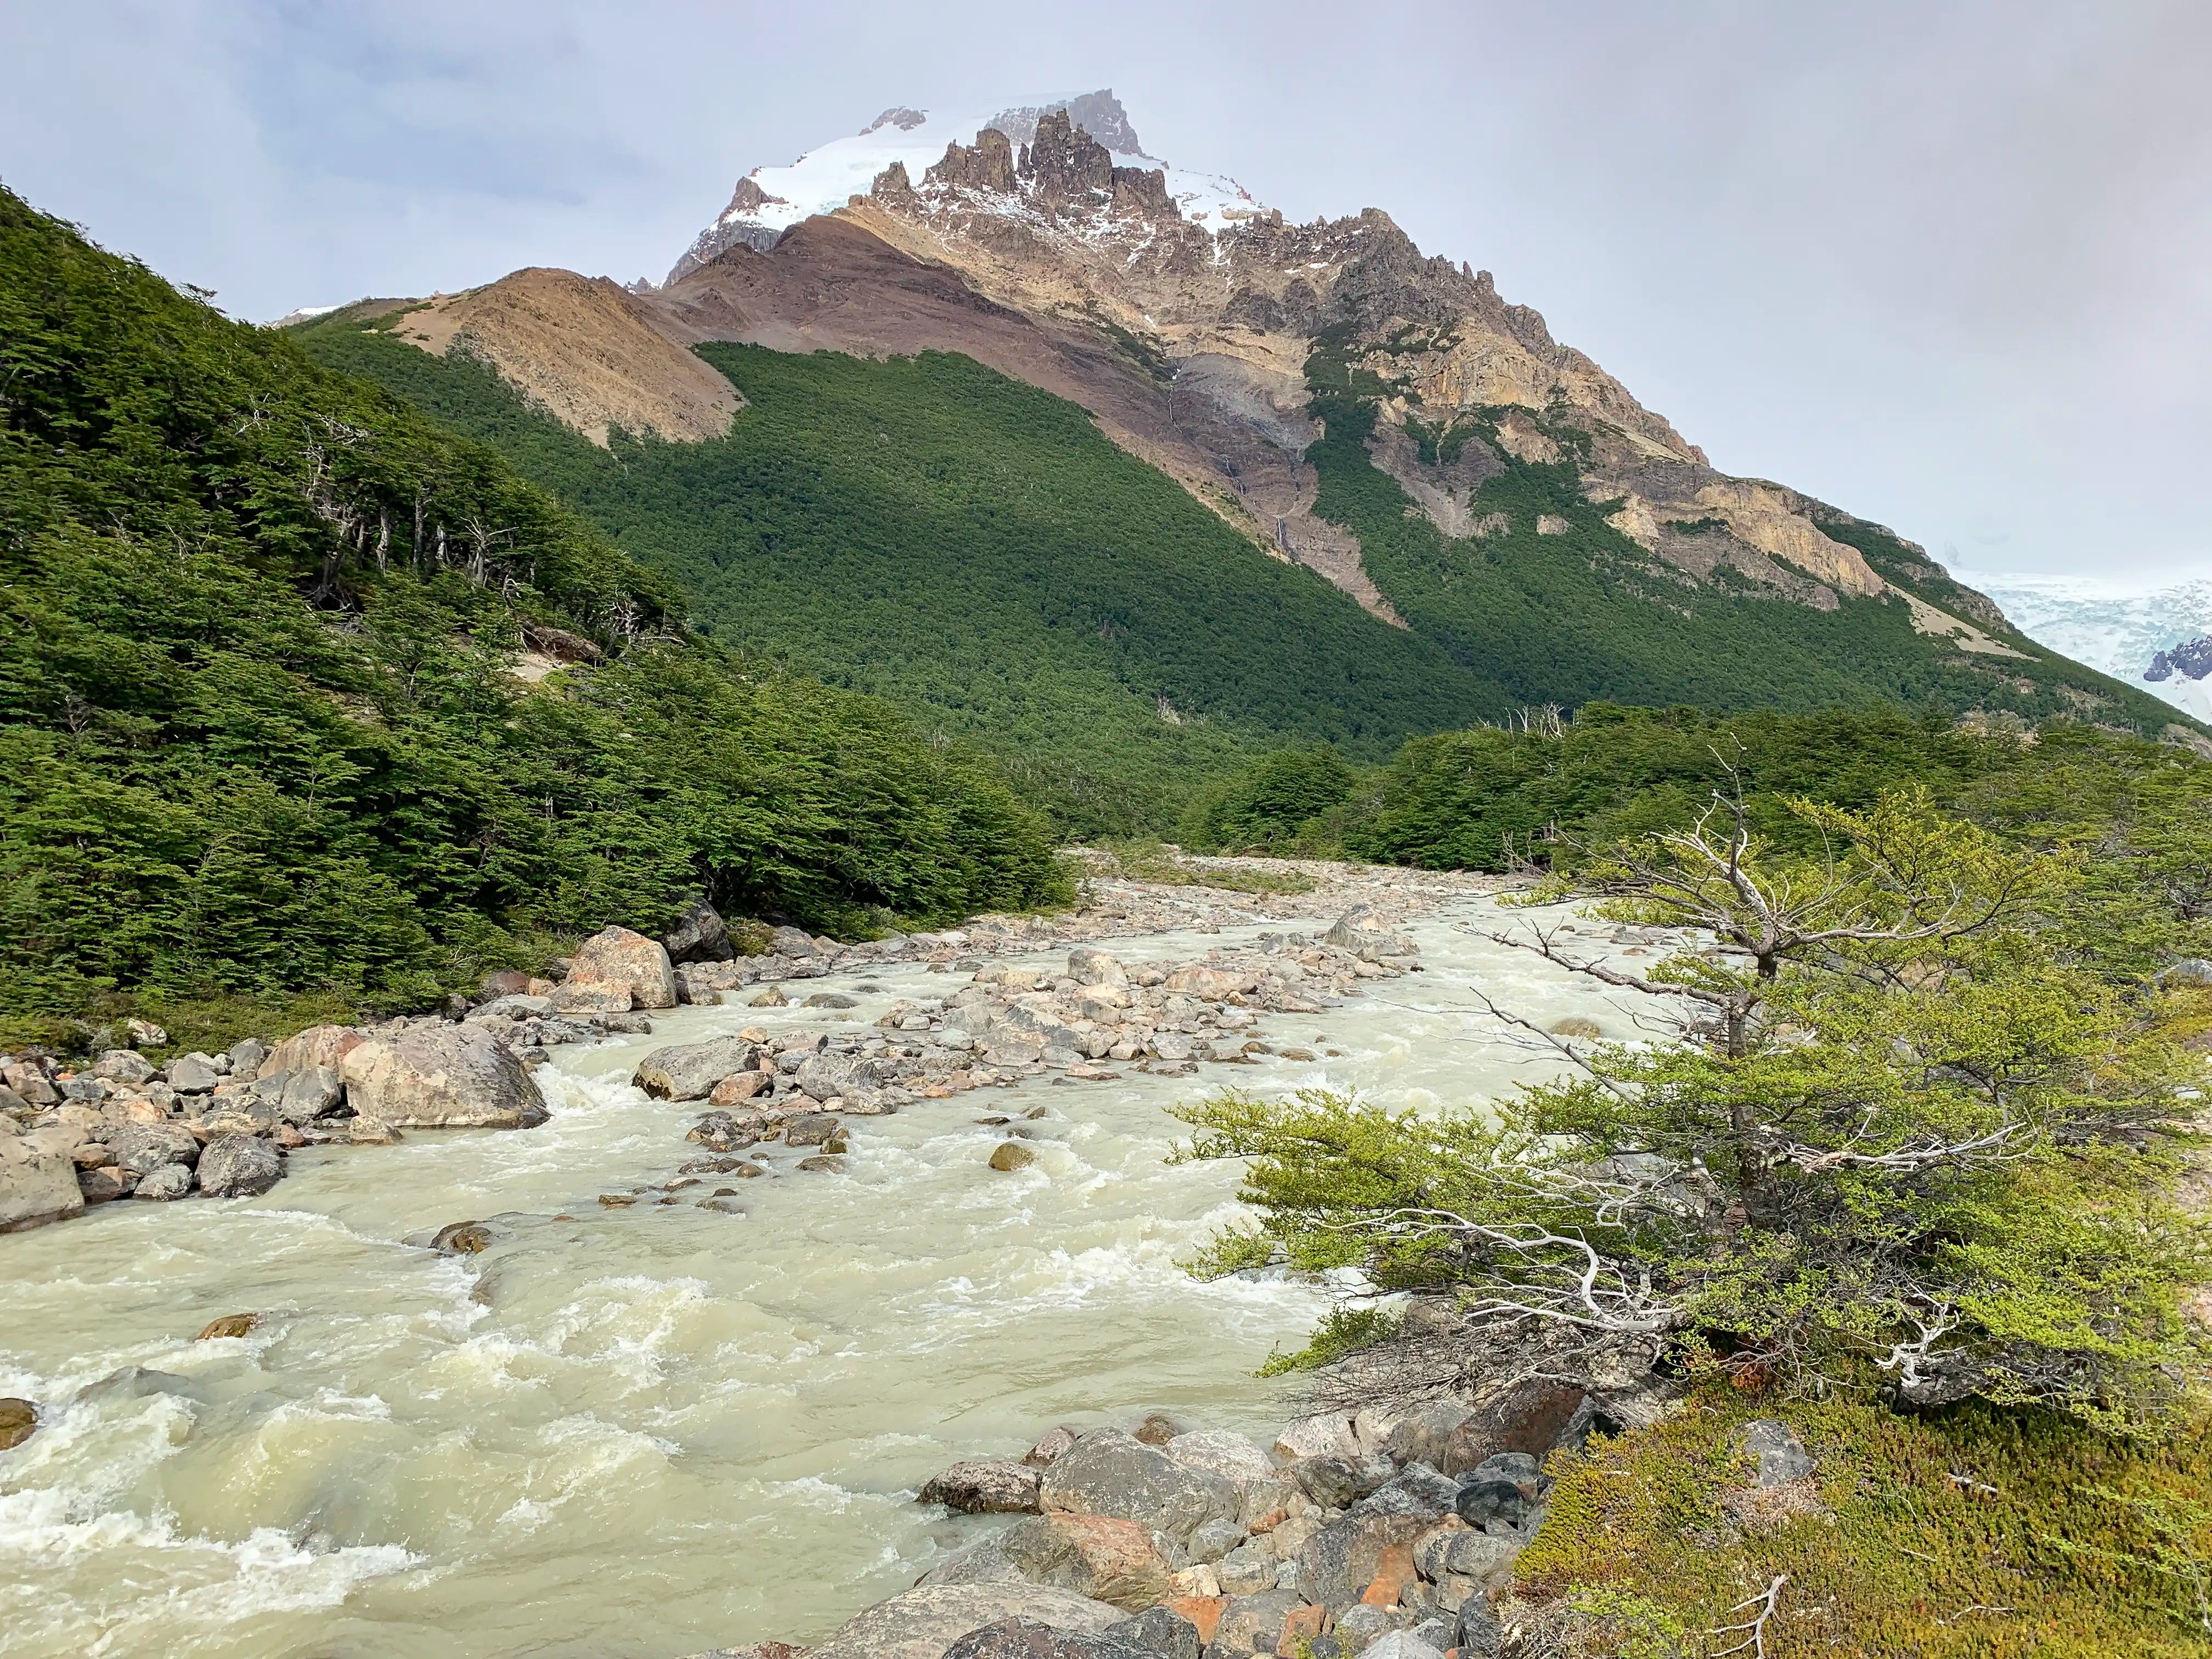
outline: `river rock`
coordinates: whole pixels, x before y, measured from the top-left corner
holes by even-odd
[[[732,960],[735,955],[723,917],[703,896],[693,900],[672,923],[660,942],[672,963]]]
[[[961,1638],[946,1650],[945,1659],[1136,1659],[1140,1650],[1132,1647],[1112,1633],[1118,1626],[1099,1633],[1066,1632],[1034,1620],[1016,1617],[998,1620]]]
[[[127,1195],[134,1189],[138,1179],[111,1167],[78,1169],[76,1181],[85,1205],[88,1206],[113,1201]],[[191,1179],[190,1170],[184,1171],[187,1186]]]
[[[1352,907],[1323,935],[1324,941],[1364,961],[1375,961],[1385,955],[1413,955],[1416,948],[1410,940],[1399,937],[1370,906],[1363,902]]]
[[[925,1484],[917,1498],[923,1504],[939,1504],[962,1513],[1037,1513],[1041,1511],[1040,1474],[1037,1468],[1006,1460],[972,1460],[957,1462]]]
[[[1451,1466],[1454,1451],[1464,1452],[1464,1448],[1454,1445],[1454,1435],[1476,1414],[1472,1406],[1457,1399],[1431,1401],[1413,1409],[1389,1436],[1384,1447],[1385,1453],[1397,1466],[1422,1462],[1449,1474],[1465,1472]]]
[[[1080,987],[1122,987],[1127,984],[1127,973],[1120,960],[1104,951],[1091,947],[1079,947],[1071,952],[1068,960],[1068,975]]]
[[[1338,1510],[1346,1508],[1383,1486],[1396,1472],[1387,1458],[1332,1454],[1304,1460],[1295,1466],[1296,1480],[1307,1496],[1323,1509]]]
[[[297,1125],[311,1122],[336,1112],[344,1103],[343,1084],[338,1072],[332,1066],[319,1064],[281,1074],[284,1080],[276,1110],[283,1121]]]
[[[1100,1633],[1124,1620],[1123,1611],[1062,1589],[1018,1582],[967,1584],[925,1584],[878,1603],[855,1615],[808,1652],[807,1659],[943,1659],[948,1649],[962,1638],[1005,1618],[1035,1620],[1063,1632]]]
[[[1113,1626],[1105,1634],[1109,1638],[1141,1650],[1153,1659],[1199,1659],[1203,1642],[1195,1622],[1171,1606],[1163,1602]]]
[[[624,927],[611,927],[585,940],[572,960],[568,974],[554,995],[556,1006],[564,1009],[602,1009],[611,1012],[673,1008],[677,1005],[676,980],[668,953],[659,942]]]
[[[282,1153],[267,1141],[250,1136],[227,1134],[217,1136],[208,1144],[198,1159],[198,1181],[201,1190],[211,1198],[255,1196],[268,1192],[285,1174]]]
[[[1361,1450],[1348,1413],[1334,1412],[1311,1414],[1292,1420],[1279,1435],[1273,1447],[1278,1455],[1294,1461],[1327,1455],[1358,1457]]]
[[[1035,1163],[1036,1155],[1032,1149],[1017,1141],[1009,1140],[1002,1143],[994,1149],[988,1160],[988,1167],[995,1171],[1012,1172],[1029,1167]]]
[[[1274,1463],[1257,1444],[1243,1435],[1227,1431],[1198,1431],[1174,1436],[1161,1448],[1170,1459],[1183,1467],[1212,1472],[1234,1482],[1246,1483],[1267,1480],[1277,1474]]]
[[[784,1139],[788,1146],[824,1146],[841,1128],[839,1118],[830,1113],[805,1113],[789,1121],[785,1130]]]
[[[440,1229],[431,1240],[431,1249],[441,1253],[458,1255],[477,1255],[488,1249],[492,1241],[489,1231],[479,1221],[469,1220],[448,1224]]]
[[[271,1052],[269,1045],[254,1037],[247,1037],[233,1045],[228,1052],[230,1075],[234,1078],[248,1079],[253,1079]]]
[[[260,1314],[249,1312],[221,1316],[207,1324],[193,1339],[199,1341],[243,1338],[258,1328],[261,1322]]]
[[[192,1165],[201,1158],[201,1142],[179,1123],[130,1123],[109,1131],[107,1141],[118,1168],[136,1177],[143,1177],[167,1164]]]
[[[1426,1452],[1433,1455],[1418,1458],[1449,1474],[1469,1472],[1500,1452],[1517,1452],[1540,1457],[1555,1446],[1584,1403],[1584,1391],[1565,1383],[1540,1378],[1525,1380],[1475,1405],[1466,1418],[1432,1446],[1425,1437],[1401,1440],[1413,1419],[1401,1423],[1389,1443],[1392,1451]]]
[[[1757,1419],[1745,1425],[1740,1435],[1743,1449],[1757,1461],[1753,1484],[1763,1488],[1778,1487],[1812,1474],[1816,1463],[1795,1431],[1777,1419]]]
[[[260,1076],[282,1072],[299,1073],[318,1066],[338,1072],[346,1055],[367,1039],[367,1033],[350,1026],[330,1024],[307,1028],[278,1042],[258,1070]]]
[[[37,1408],[33,1401],[17,1397],[0,1398],[0,1451],[9,1450],[21,1444],[34,1431],[37,1423]]]
[[[151,1201],[170,1201],[187,1196],[193,1188],[195,1177],[192,1170],[179,1163],[170,1163],[140,1177],[133,1194],[137,1198]]]
[[[679,1101],[707,1098],[724,1079],[739,1073],[753,1073],[757,1052],[755,1045],[732,1035],[696,1043],[676,1045],[654,1050],[647,1055],[633,1073],[632,1083],[653,1097]]]
[[[1206,1520],[1236,1517],[1238,1507],[1235,1486],[1212,1472],[1184,1468],[1158,1450],[1117,1431],[1103,1429],[1082,1436],[1046,1470],[1040,1490],[1045,1511],[1089,1514],[1144,1522],[1176,1538],[1186,1538]]]
[[[95,1076],[114,1083],[135,1086],[149,1082],[157,1074],[153,1064],[132,1048],[109,1049],[100,1054],[92,1069]]]
[[[1049,1430],[1036,1441],[1024,1456],[1023,1462],[1026,1464],[1039,1468],[1048,1467],[1074,1445],[1079,1437],[1076,1430],[1062,1425]]]
[[[74,1156],[75,1134],[58,1136],[50,1132],[34,1131],[27,1134],[0,1134],[0,1232],[21,1231],[81,1214],[86,1203]]]
[[[171,1087],[180,1093],[204,1093],[212,1091],[228,1075],[227,1068],[218,1068],[214,1056],[194,1051],[173,1060],[167,1067],[166,1077]]]
[[[1296,1555],[1296,1583],[1304,1599],[1327,1606],[1334,1614],[1359,1601],[1388,1561],[1404,1553],[1409,1569],[1412,1546],[1419,1536],[1454,1511],[1459,1492],[1459,1483],[1418,1463],[1355,1504],[1308,1540]]]
[[[1208,1659],[1244,1659],[1244,1656],[1276,1656],[1287,1620],[1302,1606],[1304,1598],[1290,1589],[1275,1589],[1229,1600],[1206,1650]]]
[[[1134,1613],[1164,1599],[1170,1590],[1170,1571],[1146,1526],[1130,1520],[1063,1513],[1030,1516],[960,1553],[928,1576],[932,1584],[984,1583],[1014,1579],[1072,1590]]]
[[[544,1098],[526,1066],[510,1045],[479,1025],[437,1024],[414,1026],[358,1045],[345,1054],[341,1069],[348,1099],[359,1119],[389,1127],[526,1127],[544,1121],[547,1113]]]

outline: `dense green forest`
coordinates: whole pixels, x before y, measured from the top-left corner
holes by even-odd
[[[2090,718],[2154,736],[2179,716],[2150,695],[2072,663],[2010,629],[1998,629],[2021,659],[1972,658],[1915,632],[1908,606],[1893,598],[1846,599],[1831,611],[1761,594],[1722,567],[1702,586],[1658,563],[1606,520],[1620,503],[1588,499],[1573,459],[1534,464],[1512,458],[1479,411],[1440,434],[1413,421],[1409,429],[1431,461],[1475,437],[1489,440],[1505,470],[1480,486],[1470,512],[1505,516],[1505,532],[1463,541],[1445,537],[1368,453],[1380,399],[1401,388],[1350,361],[1345,341],[1325,337],[1306,366],[1315,414],[1327,434],[1307,452],[1322,480],[1316,512],[1358,536],[1366,571],[1413,628],[1506,690],[1508,707],[1594,702],[1797,711],[1887,703],[1917,709],[2007,712],[2033,722],[2056,716]],[[1939,605],[1956,605],[1954,583],[1880,527],[1838,514],[1823,515],[1824,532],[1859,548],[1879,574]],[[1568,457],[1589,445],[1586,433],[1538,417]],[[1539,534],[1541,515],[1565,520],[1564,533]]]
[[[533,410],[477,360],[432,357],[343,312],[297,332],[320,361],[373,376],[442,422],[484,440],[685,590],[702,630],[894,701],[932,731],[988,744],[1071,835],[1117,834],[1161,827],[1194,785],[1290,738],[1328,741],[1377,760],[1405,737],[1503,713],[1516,700],[1474,666],[1456,665],[1433,643],[1375,620],[1314,574],[1271,557],[1193,501],[1176,483],[1103,439],[1081,408],[955,356],[881,361],[723,344],[701,348],[750,400],[724,439],[697,444],[617,439],[604,451]]]
[[[1561,856],[1555,836],[1595,845],[1686,822],[1719,793],[1742,793],[1754,829],[1782,847],[1809,853],[1813,832],[1787,803],[1798,797],[1858,811],[1892,790],[1917,787],[1949,808],[2012,831],[2085,823],[2102,835],[2165,799],[2212,793],[2212,764],[2191,750],[2058,720],[2036,730],[2004,719],[1962,724],[1944,714],[1887,708],[1726,714],[1589,703],[1570,718],[1533,717],[1510,726],[1480,727],[1410,740],[1385,767],[1359,769],[1327,749],[1279,751],[1210,787],[1184,817],[1182,835],[1200,850],[1262,849],[1496,872]],[[2183,819],[2198,808],[2174,805]]]
[[[456,438],[378,386],[313,363],[289,338],[240,325],[0,192],[0,1018],[19,1036],[72,1013],[198,999],[317,997],[345,1007],[416,1006],[491,966],[533,961],[561,935],[619,921],[651,928],[698,890],[730,909],[848,928],[1050,901],[1062,888],[1045,825],[984,762],[922,735],[883,705],[691,635],[670,586],[482,446]]]

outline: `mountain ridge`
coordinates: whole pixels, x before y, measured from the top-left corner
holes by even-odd
[[[2172,715],[2142,693],[2053,657],[1905,538],[1774,481],[1732,477],[1586,355],[1554,339],[1540,312],[1500,297],[1488,273],[1424,254],[1382,210],[1294,226],[1231,182],[1183,172],[1143,153],[1119,100],[1106,91],[1030,105],[971,131],[903,107],[781,169],[755,169],[664,286],[629,291],[622,323],[690,350],[715,341],[881,358],[952,351],[1080,405],[1110,441],[1162,471],[1269,556],[1308,566],[1376,617],[1400,628],[1443,628],[1462,662],[1493,678],[1498,639],[1467,611],[1480,590],[1557,634],[1577,561],[1607,594],[1635,596],[1606,627],[1680,635],[1674,654],[1717,647],[1781,653],[1776,672],[1666,674],[1673,693],[1729,706],[1791,671],[1826,678],[1838,648],[1857,653],[1838,694],[1936,700],[1948,707],[2045,718],[2056,713],[2155,732]],[[613,360],[605,320],[586,317],[524,343],[501,319],[518,308],[467,299],[472,319],[421,347],[481,356],[519,392],[597,442],[651,397],[596,380]],[[1501,677],[1539,702],[1626,693],[1598,675],[1513,672]],[[1391,482],[1360,511],[1364,483],[1323,504],[1322,454]],[[1377,550],[1401,515],[1435,532],[1378,577]],[[1528,468],[1548,471],[1522,520],[1498,503]],[[1359,428],[1358,454],[1328,446],[1326,409]],[[693,441],[672,419],[641,428]],[[1850,611],[1840,634],[1812,618]],[[1697,615],[1739,617],[1717,633]],[[1114,134],[1102,143],[1070,110]]]

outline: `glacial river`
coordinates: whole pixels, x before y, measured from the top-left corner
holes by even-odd
[[[1315,1291],[1283,1282],[1194,1283],[1176,1264],[1236,1210],[1234,1168],[1165,1164],[1181,1128],[1163,1109],[1217,1084],[1355,1090],[1392,1104],[1483,1097],[1557,1069],[1474,1008],[1471,985],[1540,1023],[1577,1013],[1625,1037],[1633,1030],[1615,994],[1483,939],[1489,902],[1465,898],[1412,927],[1427,967],[1321,1015],[1267,1017],[1263,1036],[1325,1055],[1168,1079],[985,1090],[854,1123],[847,1175],[797,1173],[737,1182],[751,1213],[734,1218],[684,1204],[604,1208],[597,1194],[672,1177],[698,1108],[647,1100],[625,1080],[647,1048],[800,1015],[730,1007],[674,1010],[648,1037],[567,1051],[541,1074],[554,1115],[529,1133],[412,1133],[400,1146],[295,1152],[289,1178],[260,1200],[112,1205],[79,1220],[0,1239],[0,1392],[41,1401],[46,1420],[0,1464],[0,1653],[9,1659],[215,1656],[276,1659],[675,1659],[716,1645],[817,1638],[866,1603],[902,1589],[986,1522],[942,1519],[912,1501],[920,1483],[956,1458],[1014,1455],[1052,1425],[1131,1424],[1148,1412],[1269,1437],[1290,1413],[1281,1386],[1251,1375],[1276,1345],[1297,1346],[1322,1306]],[[1001,1134],[974,1120],[1042,1105],[1034,1167],[1002,1176],[985,1166]],[[909,967],[878,972],[850,1020],[870,1021],[898,995],[945,994],[962,980]],[[453,1259],[421,1247],[444,1222],[497,1217],[500,1242],[481,1257]],[[1108,942],[1126,961],[1188,957],[1259,929]],[[252,1310],[265,1317],[245,1339],[192,1341],[210,1318]]]

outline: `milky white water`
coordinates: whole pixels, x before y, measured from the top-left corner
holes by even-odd
[[[1341,1058],[1202,1070],[1199,1078],[986,1090],[854,1123],[848,1176],[792,1172],[741,1182],[743,1218],[681,1205],[605,1209],[596,1195],[672,1177],[699,1107],[649,1101],[624,1081],[647,1048],[781,1018],[740,1007],[674,1010],[650,1036],[568,1051],[541,1075],[555,1114],[534,1132],[414,1132],[398,1147],[296,1151],[288,1179],[260,1200],[108,1206],[82,1219],[0,1239],[0,1392],[42,1402],[39,1431],[0,1462],[0,1654],[9,1656],[562,1656],[659,1659],[770,1638],[805,1642],[912,1581],[987,1520],[948,1520],[912,1501],[920,1483],[957,1457],[1014,1455],[1052,1424],[1124,1424],[1163,1409],[1186,1424],[1272,1432],[1288,1413],[1281,1387],[1250,1375],[1274,1346],[1299,1341],[1322,1305],[1312,1290],[1281,1282],[1194,1283],[1175,1263],[1235,1211],[1236,1169],[1165,1164],[1180,1127],[1162,1109],[1223,1080],[1268,1091],[1323,1085],[1395,1103],[1483,1097],[1555,1069],[1471,1007],[1470,982],[1540,1022],[1577,1012],[1630,1036],[1617,994],[1480,939],[1487,902],[1466,901],[1410,930],[1428,967],[1321,1016],[1267,1016],[1269,1041],[1341,1049]],[[1035,1167],[1004,1176],[985,1167],[1000,1134],[973,1120],[1041,1104]],[[878,973],[852,1020],[869,1021],[899,994],[944,994],[960,981],[904,966]],[[475,1259],[435,1255],[422,1242],[444,1222],[499,1216],[500,1243]],[[1114,942],[1125,960],[1190,957],[1248,931]],[[209,1319],[252,1310],[265,1319],[246,1339],[192,1342]]]

